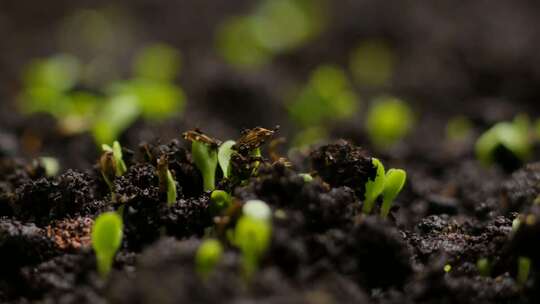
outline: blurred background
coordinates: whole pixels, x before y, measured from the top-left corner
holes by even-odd
[[[221,139],[236,138],[242,128],[280,126],[280,135],[287,139],[286,146],[299,150],[321,141],[343,137],[383,154],[404,155],[436,153],[438,147],[453,140],[472,138],[496,122],[513,119],[517,114],[527,114],[532,122],[540,112],[537,99],[540,95],[540,1],[479,1],[278,0],[212,0],[52,1],[1,0],[0,8],[0,155],[5,156],[52,156],[59,160],[62,167],[87,168],[95,162],[101,144],[117,140],[134,150],[141,141],[165,141],[180,137],[180,132],[197,127]]]

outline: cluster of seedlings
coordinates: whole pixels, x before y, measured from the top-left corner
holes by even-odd
[[[191,143],[191,156],[194,164],[201,174],[203,190],[211,196],[209,210],[214,218],[215,226],[206,230],[206,238],[200,245],[195,258],[195,268],[203,280],[211,274],[227,248],[236,248],[242,256],[240,266],[244,278],[249,281],[257,269],[271,242],[273,211],[264,201],[255,199],[242,202],[233,196],[232,191],[235,187],[245,185],[249,179],[258,175],[259,168],[268,161],[262,156],[261,146],[275,135],[277,128],[273,130],[259,127],[242,131],[242,136],[237,140],[221,141],[208,135],[197,129],[183,133],[184,139]],[[103,153],[99,162],[99,166],[103,180],[109,187],[111,200],[118,206],[117,210],[103,213],[95,220],[92,231],[92,242],[97,259],[98,271],[104,278],[110,272],[115,255],[122,243],[124,220],[124,205],[115,192],[114,180],[125,174],[128,169],[122,155],[122,148],[116,140],[112,146],[103,145]],[[374,175],[369,177],[363,186],[359,180],[357,187],[360,192],[365,191],[365,198],[363,204],[363,213],[367,215],[372,212],[377,201],[381,198],[380,216],[385,219],[390,212],[393,202],[405,184],[406,174],[404,170],[398,169],[385,170],[381,162],[375,158],[370,158]],[[155,160],[155,173],[159,182],[159,191],[164,197],[169,208],[177,203],[177,181],[168,166],[167,156],[163,155]],[[314,175],[305,173],[299,176],[307,183],[313,181]],[[283,157],[274,161],[279,162],[284,166],[291,166]]]

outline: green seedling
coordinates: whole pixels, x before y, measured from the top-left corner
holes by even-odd
[[[211,208],[213,214],[219,214],[224,210],[228,209],[229,207],[232,203],[232,196],[228,193],[226,191],[220,190],[214,190],[211,194],[211,199],[212,203]]]
[[[116,197],[114,189],[114,180],[116,177],[117,168],[116,170],[116,163],[114,159],[113,152],[108,151],[103,153],[99,161],[99,165],[102,176],[108,187],[111,193],[111,197],[113,201],[116,201]]]
[[[98,216],[93,225],[91,235],[93,249],[94,249],[96,256],[98,271],[102,278],[106,278],[111,270],[115,255],[121,246],[123,231],[123,223],[121,217],[115,212],[107,212]]]
[[[122,147],[118,141],[114,141],[112,147],[108,145],[104,144],[102,146],[102,150],[105,152],[109,152],[113,153],[113,158],[115,165],[115,174],[118,178],[118,176],[122,176],[127,171],[127,167],[123,159]]]
[[[264,202],[257,200],[252,200],[245,203],[242,210],[243,214],[241,218],[237,222],[233,237],[233,242],[240,250],[242,254],[242,269],[245,277],[248,281],[259,267],[260,261],[270,244],[271,236],[271,210]]]
[[[518,260],[518,266],[517,281],[519,285],[523,287],[527,282],[529,277],[531,265],[531,259],[527,257],[519,257]]]
[[[479,274],[484,277],[490,277],[491,275],[491,266],[489,260],[486,258],[481,258],[477,260],[476,266]]]
[[[200,171],[203,177],[204,190],[209,191],[215,189],[215,177],[218,160],[217,156],[217,152],[215,148],[203,142],[197,141],[192,142],[192,156],[196,166]]]
[[[389,83],[392,77],[396,60],[395,55],[391,48],[383,41],[373,40],[369,40],[361,43],[355,51],[351,54],[350,65],[352,73],[359,84],[373,86],[383,86]]]
[[[195,164],[201,173],[203,178],[203,186],[205,191],[211,191],[215,189],[215,178],[218,161],[218,148],[221,143],[219,141],[208,136],[198,129],[185,132],[183,134],[184,139],[192,142],[192,157]]]
[[[298,93],[293,102],[289,104],[288,111],[290,116],[297,124],[307,128],[322,125],[326,125],[330,122],[342,121],[354,117],[358,109],[358,99],[346,74],[341,68],[331,65],[321,65],[314,70],[307,85]]]
[[[300,46],[320,32],[326,20],[325,13],[319,0],[308,1],[300,0],[262,0],[249,15],[237,16],[227,19],[224,24],[219,26],[217,36],[217,49],[228,63],[241,68],[257,68],[269,62],[273,56]]]
[[[56,176],[58,173],[60,169],[60,165],[57,159],[53,157],[39,157],[38,160],[39,165],[43,167],[45,171],[45,174],[50,177],[52,176]]]
[[[223,177],[225,178],[229,178],[231,171],[231,159],[232,155],[234,152],[233,147],[236,143],[236,142],[232,140],[228,140],[221,144],[218,149],[218,161],[221,169],[223,173]]]
[[[133,67],[134,73],[137,78],[160,82],[164,82],[173,81],[180,69],[181,65],[181,60],[180,53],[175,49],[163,43],[156,43],[147,46],[137,54],[136,58],[135,58]]]
[[[298,175],[301,177],[302,177],[305,183],[309,183],[313,181],[313,179],[312,175],[311,175],[307,173],[302,173]]]
[[[461,141],[469,137],[472,133],[473,125],[471,121],[466,117],[462,116],[458,116],[451,119],[447,122],[446,129],[446,138],[453,142],[457,141]]]
[[[393,202],[398,195],[401,191],[405,184],[406,180],[406,171],[399,169],[390,169],[386,174],[384,188],[382,195],[383,195],[383,201],[380,212],[381,217],[386,218],[388,215],[392,206]]]
[[[171,172],[168,167],[168,158],[164,155],[158,159],[157,164],[157,173],[159,180],[159,188],[161,193],[166,193],[167,203],[169,207],[175,203],[177,199],[177,189],[175,180]]]
[[[477,157],[483,165],[491,165],[499,160],[496,158],[501,155],[501,151],[510,152],[517,162],[523,162],[529,159],[532,152],[532,145],[529,136],[530,124],[525,116],[519,116],[512,122],[502,122],[497,124],[487,131],[477,140],[475,148]]]
[[[365,197],[363,207],[363,213],[367,214],[371,213],[377,199],[383,191],[385,186],[385,169],[382,163],[377,158],[372,158],[373,165],[376,169],[376,175],[374,180],[369,180],[365,185]]]
[[[371,142],[380,148],[387,148],[394,145],[410,133],[413,128],[415,119],[412,111],[408,105],[403,101],[397,98],[390,96],[376,98],[368,112],[365,127]]]
[[[219,262],[223,254],[223,247],[219,241],[214,239],[207,239],[201,243],[197,251],[195,258],[196,270],[198,274],[202,279],[206,279],[214,270],[216,266]]]
[[[452,266],[449,264],[445,264],[445,267],[444,265],[443,269],[445,273],[449,273],[452,269]]]

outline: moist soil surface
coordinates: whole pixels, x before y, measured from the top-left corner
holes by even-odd
[[[0,164],[2,194],[0,201],[0,253],[3,272],[0,277],[0,299],[5,302],[84,303],[246,303],[258,301],[265,303],[535,303],[539,300],[537,276],[540,256],[536,240],[540,226],[536,220],[525,221],[517,232],[512,232],[512,223],[518,212],[529,217],[540,216],[540,208],[533,203],[539,193],[540,165],[530,164],[512,173],[481,167],[467,155],[444,151],[425,159],[416,153],[415,161],[407,162],[406,154],[399,162],[388,158],[389,163],[404,163],[410,178],[387,219],[362,213],[363,185],[374,176],[370,152],[342,139],[297,153],[289,159],[263,156],[254,174],[243,182],[220,179],[219,187],[232,192],[236,208],[252,198],[266,201],[273,211],[271,244],[253,277],[247,281],[240,270],[241,255],[234,247],[227,245],[223,257],[210,276],[203,280],[195,270],[194,255],[202,239],[209,234],[224,240],[222,215],[212,210],[208,192],[203,191],[202,178],[192,160],[188,142],[178,139],[165,144],[144,143],[137,147],[124,147],[127,173],[114,180],[115,203],[97,167],[85,171],[67,170],[55,177],[46,177],[39,165],[5,157]],[[90,239],[91,225],[98,214],[123,208],[124,234],[122,246],[115,259],[113,271],[106,280],[98,276]],[[155,160],[163,155],[167,155],[170,170],[177,182],[178,200],[169,207],[160,189]],[[526,285],[516,283],[517,261],[520,256],[531,256],[533,269]],[[482,258],[489,259],[489,275],[479,273],[475,263]],[[299,173],[309,172],[315,179],[307,182]],[[229,216],[229,228],[236,218]]]

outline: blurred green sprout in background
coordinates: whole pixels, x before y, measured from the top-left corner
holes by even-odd
[[[332,65],[321,65],[314,70],[308,82],[300,91],[293,102],[288,105],[288,111],[291,118],[296,124],[304,128],[304,131],[300,132],[294,142],[304,145],[310,144],[326,135],[325,127],[332,123],[352,118],[358,112],[359,106],[358,97],[355,93],[353,88],[345,72],[339,67]]]
[[[174,49],[162,43],[147,45],[136,55],[133,66],[133,78],[121,81],[116,81],[104,87],[83,89],[85,83],[81,83],[87,65],[83,64],[78,58],[65,54],[56,55],[49,58],[33,60],[27,67],[22,79],[23,89],[19,99],[21,111],[25,113],[48,113],[56,118],[61,129],[66,135],[90,131],[98,145],[111,143],[136,120],[140,117],[147,120],[157,121],[169,118],[182,113],[184,109],[185,97],[183,90],[173,83],[181,66],[180,54]]]
[[[511,122],[502,122],[498,123],[481,135],[477,141],[475,148],[477,157],[481,163],[487,166],[497,163],[509,170],[515,169],[530,158],[533,146],[531,134],[531,124],[529,118],[525,115],[519,115]]]
[[[414,114],[408,104],[402,100],[392,96],[383,96],[375,99],[367,113],[366,126],[366,130],[371,141],[374,145],[380,148],[388,148],[396,144],[411,132],[414,126],[415,120]]]
[[[324,26],[325,20],[323,0],[264,0],[259,2],[249,15],[228,18],[218,29],[216,39],[218,52],[229,64],[241,68],[257,68],[269,62],[274,56],[299,47],[320,33]]]
[[[457,141],[461,141],[471,136],[473,129],[473,125],[471,121],[467,117],[463,116],[456,116],[448,121],[446,127],[446,137],[449,141],[453,142]]]
[[[383,41],[375,40],[368,40],[361,43],[352,53],[350,59],[350,68],[353,75],[358,84],[376,87],[384,86],[390,83],[395,68],[396,60],[394,53],[390,47]]]

